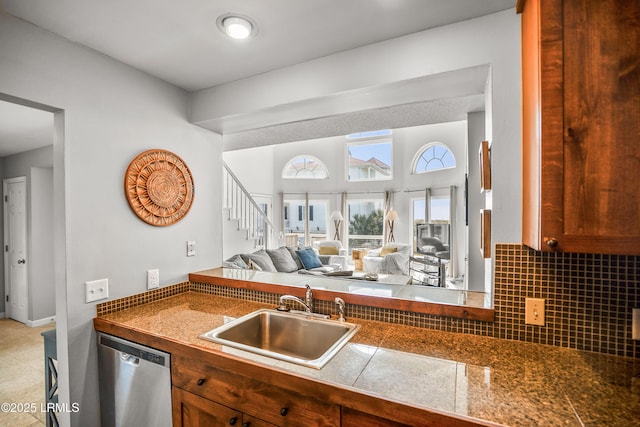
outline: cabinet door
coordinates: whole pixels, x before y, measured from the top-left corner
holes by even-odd
[[[564,232],[574,245],[591,244],[583,238],[594,238],[595,248],[604,245],[610,246],[609,239],[627,253],[640,253],[640,200],[638,189],[640,176],[640,2],[617,0],[586,1],[582,0],[565,0],[563,17],[564,59]]]
[[[640,177],[640,57],[640,2],[620,0],[525,0],[522,18],[523,51],[523,243],[539,250],[640,255],[640,199],[637,188]]]
[[[212,427],[235,426],[240,427],[243,422],[243,417],[242,413],[193,394],[176,387],[172,387],[173,425],[179,427]],[[255,427],[259,427],[259,424],[250,424]]]

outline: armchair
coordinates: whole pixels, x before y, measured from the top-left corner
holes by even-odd
[[[334,264],[340,264],[342,270],[347,270],[347,249],[342,247],[342,243],[337,240],[322,240],[314,242],[312,246],[314,250],[317,253],[323,264],[329,265]]]
[[[411,248],[408,244],[398,243],[390,243],[381,248],[369,251],[363,258],[364,269],[365,273],[377,273],[396,274],[409,275],[409,260],[411,252]]]

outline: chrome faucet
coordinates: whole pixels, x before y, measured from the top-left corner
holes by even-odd
[[[285,301],[292,301],[297,303],[303,306],[306,313],[311,313],[311,308],[301,299],[300,298],[293,295],[287,295],[289,294],[285,295],[282,295],[279,300],[280,306],[278,309],[280,311],[289,311],[285,303]]]
[[[344,318],[345,310],[345,303],[343,299],[339,297],[335,297],[335,303],[337,304],[338,312],[339,316],[338,321],[346,321],[345,316]]]
[[[280,307],[276,307],[278,311],[290,311],[290,309],[286,306],[285,301],[291,301],[295,302],[304,307],[304,311],[306,315],[313,317],[324,319],[329,319],[331,315],[327,315],[313,312],[313,294],[310,286],[307,283],[306,288],[305,300],[302,299],[293,295],[282,295],[279,300]]]
[[[300,298],[293,295],[282,295],[279,300],[280,304],[278,310],[283,311],[288,311],[284,301],[292,301],[296,302],[304,307],[306,313],[313,313],[313,294],[310,285],[306,284],[306,292],[304,301]]]

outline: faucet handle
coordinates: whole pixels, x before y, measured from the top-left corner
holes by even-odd
[[[345,316],[344,318],[345,310],[345,303],[343,299],[339,297],[335,297],[335,303],[337,304],[339,317],[337,321],[346,321]]]
[[[306,284],[305,302],[311,312],[313,312],[313,293],[311,288],[309,284]]]

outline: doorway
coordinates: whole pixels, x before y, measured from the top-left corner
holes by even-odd
[[[0,92],[0,173],[3,178],[26,177],[26,189],[23,193],[26,198],[27,245],[25,257],[16,257],[16,261],[24,259],[19,265],[27,271],[46,274],[46,281],[36,275],[30,279],[41,286],[35,292],[27,287],[27,319],[26,326],[9,319],[2,321],[4,325],[13,323],[28,330],[29,334],[18,334],[15,346],[6,346],[3,356],[12,357],[24,364],[33,362],[37,372],[42,372],[44,356],[31,354],[32,358],[26,358],[26,336],[34,332],[36,348],[44,350],[42,330],[57,328],[58,402],[69,402],[66,302],[64,268],[66,256],[64,217],[64,110],[6,94]],[[30,375],[31,379],[38,380],[37,386],[25,380],[24,372],[15,370],[3,376],[3,392],[12,399],[22,395],[25,387],[31,387],[44,397],[44,376]],[[5,283],[0,285],[0,317],[5,317],[6,306]],[[50,265],[48,269],[34,268],[44,256]],[[31,145],[43,133],[48,136],[47,142]],[[60,420],[69,423],[69,414],[60,413]],[[0,263],[0,278],[5,279],[4,263]],[[41,239],[43,229],[47,231],[48,241],[43,243]],[[35,223],[41,228],[34,227],[34,218],[29,215],[35,211],[36,217]],[[3,329],[2,339],[9,338]],[[43,193],[47,195],[48,199],[40,198]],[[42,247],[49,247],[44,255]],[[52,306],[48,312],[43,307]],[[25,273],[28,279],[31,274]]]
[[[3,99],[0,95],[0,174],[3,179],[3,243],[4,247],[0,289],[0,312],[31,327],[53,322],[56,314],[54,271],[54,228],[53,224],[54,198],[54,158],[55,114],[37,105],[33,105],[24,100]]]
[[[3,180],[4,220],[4,253],[5,285],[5,301],[6,317],[13,319],[26,324],[29,319],[29,288],[26,262],[27,254],[27,214],[26,177],[20,177]]]

